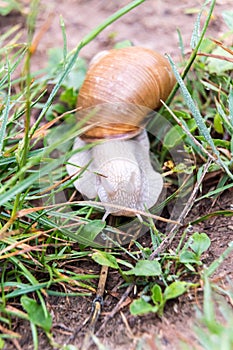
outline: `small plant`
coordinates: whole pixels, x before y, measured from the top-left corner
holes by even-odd
[[[201,265],[201,255],[210,247],[210,238],[204,233],[199,233],[195,232],[188,240],[181,252],[173,255],[165,254],[159,259],[161,262],[155,260],[153,261],[148,260],[138,261],[134,268],[126,272],[126,275],[145,276],[156,276],[158,279],[157,283],[155,282],[149,282],[141,293],[141,297],[132,302],[130,306],[130,310],[132,314],[137,315],[153,312],[157,313],[162,316],[164,308],[168,300],[174,299],[188,291],[189,289],[198,287],[200,282],[195,283],[182,280],[182,275],[186,276],[187,280],[187,272],[190,271],[194,273],[197,273],[195,265]],[[191,274],[189,280],[192,279]]]
[[[186,267],[192,271],[195,271],[194,266],[193,268],[192,264],[202,265],[201,259],[201,255],[210,247],[211,242],[209,238],[205,233],[201,233],[195,232],[189,239],[180,253],[179,258],[180,262],[184,264],[185,264]]]

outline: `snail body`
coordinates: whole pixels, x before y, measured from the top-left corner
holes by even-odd
[[[149,149],[149,141],[145,130],[138,136],[129,140],[108,140],[87,150],[75,154],[71,157],[67,166],[67,170],[70,175],[74,175],[81,168],[89,164],[88,170],[74,182],[75,187],[86,197],[92,199],[98,197],[102,202],[114,204],[137,210],[144,210],[154,205],[158,198],[162,188],[163,184],[162,176],[154,170],[150,162]],[[134,216],[135,215],[132,211],[122,210],[118,208],[110,207],[106,206],[106,216],[110,213],[114,215]],[[75,142],[73,149],[80,149],[86,145],[85,141],[78,137]]]
[[[95,141],[102,141],[89,149],[74,154],[67,165],[67,172],[73,176],[78,170],[77,166],[82,168],[88,166],[86,171],[73,183],[79,192],[91,199],[97,196],[103,202],[116,205],[116,208],[105,206],[106,214],[131,216],[135,215],[132,210],[128,211],[117,208],[118,205],[135,210],[144,210],[153,206],[156,202],[163,187],[162,176],[154,170],[150,162],[148,135],[144,129],[149,119],[150,112],[160,107],[160,100],[166,100],[174,84],[175,80],[167,60],[159,54],[151,50],[139,47],[129,47],[127,48],[110,50],[96,58],[90,66],[83,84],[79,92],[77,105],[80,110],[77,114],[77,121],[84,120],[85,132],[75,140],[74,150],[83,148],[87,143]]]

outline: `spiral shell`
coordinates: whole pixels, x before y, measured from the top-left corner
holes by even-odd
[[[108,51],[96,58],[90,66],[83,84],[79,92],[77,104],[79,111],[77,114],[78,121],[85,119],[85,125],[90,126],[81,137],[87,141],[97,140],[99,139],[130,138],[140,133],[141,129],[148,122],[150,111],[155,110],[161,106],[161,100],[165,101],[174,85],[175,79],[167,59],[156,52],[146,48],[140,47],[126,47],[128,48],[116,49]]]

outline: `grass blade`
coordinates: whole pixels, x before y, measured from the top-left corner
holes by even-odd
[[[10,72],[9,61],[7,61],[8,74],[8,91],[6,101],[5,108],[3,112],[3,116],[1,124],[0,135],[0,155],[2,155],[3,145],[5,135],[6,131],[7,124],[10,107],[11,86],[11,77]]]
[[[231,89],[229,95],[229,114],[230,122],[233,128],[233,89]]]
[[[231,179],[233,179],[233,175],[228,168],[225,163],[221,160],[219,151],[218,150],[215,145],[207,127],[201,115],[199,110],[191,96],[180,75],[177,69],[175,64],[170,56],[168,54],[168,58],[173,70],[175,76],[179,85],[185,101],[195,119],[198,128],[201,135],[203,135],[205,139],[208,143],[216,157],[218,162],[226,172]]]

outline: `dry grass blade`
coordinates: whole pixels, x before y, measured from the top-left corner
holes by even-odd
[[[42,38],[49,29],[51,25],[54,15],[53,13],[50,13],[46,19],[46,20],[39,30],[39,31],[35,36],[29,48],[31,54],[33,54],[35,53],[40,42]]]
[[[18,333],[8,329],[5,327],[1,325],[0,326],[0,331],[14,337],[19,338],[22,336]]]
[[[115,208],[121,210],[126,210],[130,212],[136,216],[137,214],[146,217],[150,218],[164,222],[174,224],[178,224],[179,226],[179,222],[175,221],[176,220],[169,219],[146,212],[139,210],[137,210],[122,206],[114,204],[106,203],[107,202],[89,201],[74,201],[72,202],[65,202],[60,204],[56,204],[45,206],[35,207],[33,208],[23,209],[17,212],[16,217],[20,218],[29,214],[35,212],[42,210],[52,209],[53,208],[64,207],[71,204],[76,205],[74,204],[80,205],[98,207],[102,207],[107,208],[105,207]]]
[[[212,39],[212,41],[222,48],[224,50],[232,55],[233,55],[233,50],[232,50],[227,47],[221,42],[215,39]]]
[[[39,232],[35,234],[22,240],[12,243],[6,239],[2,241],[10,245],[3,249],[2,249],[0,253],[3,254],[7,252],[18,247],[23,248],[25,247],[25,243],[39,237],[43,234],[43,232]],[[16,234],[15,230],[14,232],[13,230],[12,234]]]
[[[233,64],[233,58],[232,58],[225,56],[213,54],[204,53],[200,53],[197,55],[202,56],[209,57],[217,59],[224,60],[230,62],[232,62]]]
[[[75,113],[77,110],[77,108],[74,109],[69,111],[68,111],[56,117],[50,121],[43,125],[35,131],[36,132],[32,135],[32,139],[39,138],[39,137],[43,137],[47,134],[46,133],[48,130],[49,129],[60,120],[71,113]]]

